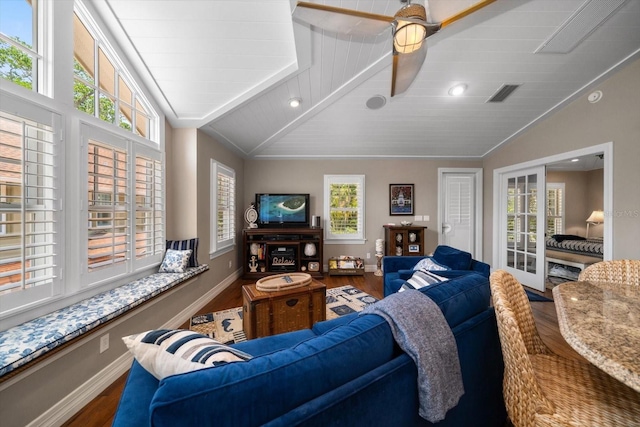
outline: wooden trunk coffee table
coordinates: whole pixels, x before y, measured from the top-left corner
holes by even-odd
[[[242,286],[243,297],[243,328],[248,339],[273,335],[312,327],[314,323],[326,320],[326,286],[313,279],[310,285],[282,291],[268,292],[258,290],[255,284]]]

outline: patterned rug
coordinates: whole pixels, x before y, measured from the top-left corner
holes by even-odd
[[[230,344],[247,340],[243,330],[243,314],[242,307],[234,308],[192,317],[190,325],[191,330],[207,335],[217,340],[226,344]],[[326,290],[326,319],[330,320],[347,314],[361,311],[368,305],[372,304],[378,300],[366,293],[349,285]]]

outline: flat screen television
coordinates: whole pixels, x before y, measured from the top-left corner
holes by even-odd
[[[261,227],[309,227],[310,219],[310,215],[309,194],[274,194],[260,193],[256,195],[256,208],[258,212],[258,219],[257,224]]]

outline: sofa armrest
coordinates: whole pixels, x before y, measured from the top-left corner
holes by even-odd
[[[488,278],[490,275],[490,265],[483,262],[472,259],[471,264],[471,270],[475,272],[479,273]]]

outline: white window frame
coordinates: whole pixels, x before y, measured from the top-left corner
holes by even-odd
[[[365,175],[324,175],[324,215],[326,219],[326,226],[324,232],[324,240],[325,244],[366,244],[365,231]],[[356,184],[360,190],[358,193],[358,215],[359,221],[357,233],[347,234],[335,234],[331,232],[331,218],[330,195],[330,187],[334,184]]]
[[[24,308],[50,300],[61,294],[62,290],[61,274],[64,256],[60,254],[64,245],[64,222],[61,217],[62,207],[55,199],[61,200],[64,196],[64,189],[60,188],[64,178],[64,170],[60,160],[64,155],[64,150],[62,142],[62,117],[56,113],[26,101],[9,96],[3,96],[3,100],[0,108],[12,115],[20,117],[27,121],[31,121],[52,127],[52,134],[53,162],[52,166],[54,183],[53,196],[48,196],[50,208],[42,207],[53,215],[53,231],[48,232],[52,240],[48,244],[43,246],[45,251],[52,252],[50,265],[51,275],[46,284],[26,288],[1,295],[0,313],[2,317],[18,312]],[[30,257],[25,254],[23,245],[19,256],[23,262]],[[34,206],[35,212],[43,210]],[[21,212],[28,208],[21,205]],[[22,227],[24,239],[25,227]],[[18,286],[22,287],[24,283],[20,282]],[[36,179],[41,180],[38,176],[33,175]],[[34,246],[38,252],[38,246]]]
[[[547,201],[545,220],[546,218],[545,227],[545,232],[548,233],[548,228],[547,223],[550,217],[557,218],[561,218],[562,228],[558,233],[556,229],[556,234],[563,234],[566,226],[565,218],[566,212],[566,196],[565,183],[549,183],[548,181],[546,188],[547,194],[546,203]],[[561,194],[560,207],[561,215],[549,215],[548,205],[549,199],[549,190],[553,191],[557,190],[561,190]]]
[[[125,275],[129,272],[129,262],[131,258],[131,221],[132,215],[131,196],[132,192],[131,177],[131,162],[132,157],[129,143],[126,139],[105,130],[81,122],[80,131],[80,136],[82,147],[83,170],[81,206],[81,218],[87,221],[87,226],[82,228],[81,235],[81,247],[83,247],[81,264],[81,273],[84,277],[83,284],[90,286]],[[90,211],[88,198],[89,190],[89,179],[88,160],[90,140],[109,147],[124,151],[127,156],[127,179],[125,197],[125,203],[127,215],[126,248],[125,261],[91,271],[88,266],[89,250],[89,225],[88,220]]]
[[[210,165],[210,259],[214,258],[230,251],[235,247],[236,229],[236,175],[233,169],[211,158]],[[226,226],[229,231],[225,239],[219,239],[218,234],[218,213],[220,208],[222,208],[222,201],[218,198],[219,180],[219,174],[231,179],[233,190],[228,194],[229,206],[227,207],[229,223]]]
[[[164,189],[164,180],[165,174],[163,157],[160,152],[138,144],[134,144],[132,160],[133,178],[132,183],[133,187],[133,213],[132,226],[133,234],[132,239],[134,270],[138,270],[161,262],[165,251],[165,228],[166,224],[165,211],[165,203],[166,197]],[[152,212],[153,241],[151,253],[139,258],[135,256],[136,250],[136,236],[135,232],[137,212],[142,209],[137,204],[135,199],[136,195],[135,185],[136,183],[136,161],[139,156],[154,162],[159,162],[160,170],[157,169],[158,164],[154,165],[156,169],[152,175],[153,183],[152,196],[152,207],[143,209]]]
[[[132,98],[131,106],[126,104],[126,108],[131,108],[130,133],[155,143],[159,143],[159,116],[152,107],[118,55],[84,4],[80,1],[74,1],[74,12],[94,39],[95,44],[94,61],[94,83],[79,79],[83,83],[94,90],[94,116],[100,119],[99,102],[101,94],[112,100],[116,116],[115,123],[109,124],[122,129],[119,125],[118,116],[121,112],[120,107],[121,100],[118,92],[119,78],[123,80],[131,92]],[[100,81],[98,60],[99,52],[100,48],[115,70],[114,86],[116,94],[112,96],[100,87]],[[136,119],[138,115],[144,116],[147,120],[146,137],[136,134]],[[145,111],[141,112],[137,108],[138,102]],[[74,81],[78,78],[74,74]]]
[[[161,160],[164,175],[164,117],[158,114],[157,102],[142,89],[141,80],[136,74],[131,74],[130,87],[151,102],[145,105],[149,113],[153,112],[155,123],[150,129],[151,139],[147,139],[77,110],[73,107],[72,87],[73,69],[67,65],[72,58],[73,34],[72,27],[74,11],[78,3],[87,8],[89,14],[94,15],[97,7],[96,3],[80,0],[69,2],[38,0],[38,48],[43,59],[38,70],[38,87],[43,96],[0,78],[0,108],[9,113],[46,124],[48,120],[55,122],[57,180],[56,207],[59,213],[55,227],[55,284],[44,293],[44,286],[0,296],[0,331],[70,305],[84,299],[156,272],[162,256],[156,255],[138,260],[130,258],[121,274],[100,278],[83,270],[82,263],[86,268],[87,242],[87,145],[82,143],[81,132],[90,129],[96,132],[101,130],[121,138],[126,144],[128,156],[133,160],[141,148],[148,149],[144,154]],[[102,42],[114,48],[112,52],[125,61],[121,65],[134,71],[109,29],[104,29]],[[132,204],[129,215],[130,225],[135,223],[135,211]],[[128,193],[129,200],[134,201],[134,190]],[[132,183],[135,178],[132,167],[130,177]],[[164,222],[167,214],[163,211],[162,216]],[[53,82],[54,71],[57,77]]]

